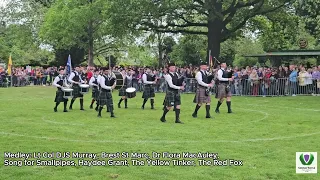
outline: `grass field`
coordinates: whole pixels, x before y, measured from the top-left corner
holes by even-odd
[[[79,99],[75,102],[73,110],[66,113],[61,112],[64,105],[60,105],[57,113],[53,113],[55,88],[47,87],[26,87],[22,88],[14,88],[0,89],[0,121],[1,125],[0,134],[0,179],[121,179],[136,180],[145,179],[289,179],[320,179],[319,174],[295,174],[296,152],[320,152],[320,112],[319,103],[320,97],[275,97],[271,98],[253,97],[234,97],[232,103],[234,114],[228,114],[225,102],[221,107],[221,114],[213,114],[216,103],[213,99],[213,106],[210,110],[215,119],[205,119],[205,111],[203,106],[199,111],[197,120],[191,117],[195,105],[192,102],[194,94],[182,94],[182,101],[181,120],[186,124],[174,124],[174,112],[169,112],[167,116],[167,123],[161,123],[159,119],[162,113],[161,106],[165,94],[156,94],[156,110],[151,110],[148,102],[144,111],[140,109],[142,101],[141,94],[137,94],[136,98],[128,100],[129,109],[119,109],[115,107],[115,115],[118,117],[112,120],[104,110],[101,120],[97,118],[97,112],[89,109],[91,94],[85,95],[85,111],[79,111]],[[131,158],[128,158],[130,166],[102,166],[86,167],[82,166],[68,167],[22,166],[4,166],[4,152],[85,152],[101,154],[101,152],[129,152],[149,153],[151,157],[153,152],[170,152],[174,153],[191,152],[207,152],[218,153],[219,160],[230,159],[243,160],[243,166],[199,166],[198,159],[187,159],[196,161],[196,166],[147,166],[132,166]],[[119,99],[116,91],[113,96],[115,105]],[[110,158],[100,159],[108,162]],[[65,160],[79,160],[65,158]],[[45,161],[50,159],[40,158]]]

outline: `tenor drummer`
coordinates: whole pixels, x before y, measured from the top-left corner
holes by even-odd
[[[229,85],[230,84],[228,83],[233,81],[232,74],[232,72],[227,70],[227,66],[226,63],[221,63],[221,67],[218,71],[218,78],[219,82],[218,89],[218,93],[217,97],[218,99],[217,106],[215,111],[216,113],[220,113],[219,108],[223,102],[225,97],[227,99],[226,103],[228,108],[228,113],[232,113],[231,106],[231,90]]]
[[[67,103],[68,99],[63,97],[64,96],[64,92],[62,90],[63,86],[67,86],[67,79],[63,72],[65,72],[63,68],[60,68],[59,71],[59,75],[55,77],[54,81],[53,82],[53,86],[57,87],[56,95],[55,100],[56,104],[54,108],[54,112],[57,112],[57,109],[61,101],[62,102],[64,103],[64,112],[68,112],[67,109]]]
[[[152,85],[156,84],[156,79],[155,75],[153,75],[150,68],[148,67],[146,67],[146,71],[142,76],[142,78],[144,86],[144,91],[142,97],[144,100],[141,108],[144,109],[145,107],[145,105],[149,98],[150,98],[151,109],[154,109],[154,103],[155,93],[154,86]]]
[[[99,91],[99,87],[98,78],[100,74],[100,71],[97,69],[94,70],[94,74],[90,79],[89,84],[92,88],[92,99],[90,107],[90,109],[93,109],[93,105],[95,101],[96,102],[96,106],[95,110],[98,111],[98,103]]]
[[[162,121],[160,122],[166,122],[165,116],[170,110],[174,105],[176,118],[175,119],[175,123],[180,123],[184,124],[180,121],[180,111],[181,99],[179,90],[184,90],[184,86],[183,85],[179,83],[179,77],[177,73],[175,72],[176,68],[174,63],[168,63],[169,73],[165,75],[164,76],[165,79],[168,85],[168,88],[166,92],[165,100],[164,105],[165,103],[165,107],[163,111],[163,114],[160,120]]]
[[[114,114],[113,102],[112,95],[112,88],[113,90],[116,86],[116,77],[113,76],[111,70],[108,69],[110,68],[103,68],[104,72],[104,73],[99,79],[99,84],[101,88],[100,90],[99,99],[99,110],[98,117],[101,117],[101,112],[103,108],[103,106],[105,106],[109,107],[109,110],[111,114],[111,117],[115,117]]]
[[[196,106],[194,111],[192,115],[195,119],[197,116],[198,110],[199,110],[203,103],[207,104],[206,105],[206,118],[211,118],[210,113],[210,107],[211,99],[210,94],[206,93],[208,92],[207,89],[213,86],[213,83],[209,82],[208,77],[209,75],[207,71],[208,67],[206,62],[201,62],[200,69],[200,71],[196,73],[196,79],[198,83],[196,92],[194,100],[194,103],[196,103]]]
[[[132,80],[133,74],[133,70],[129,69],[128,73],[126,73],[124,69],[121,73],[123,77],[124,81],[124,86],[119,89],[119,96],[121,97],[118,103],[118,108],[121,108],[121,104],[123,100],[125,104],[125,108],[128,108],[127,104],[128,100],[127,96],[126,89],[130,87],[133,87]]]
[[[84,110],[83,107],[83,94],[80,93],[80,84],[84,82],[81,77],[81,70],[79,66],[76,66],[75,69],[70,75],[68,79],[69,82],[72,83],[73,95],[73,97],[70,104],[69,109],[72,110],[72,107],[74,102],[78,97],[80,100],[80,110]]]

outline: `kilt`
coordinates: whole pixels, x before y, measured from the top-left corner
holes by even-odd
[[[69,100],[64,98],[63,99],[64,92],[59,88],[56,92],[56,94],[54,102],[64,102],[65,100]]]
[[[206,96],[206,88],[205,88],[198,86],[193,102],[198,104],[201,103],[209,103],[211,102],[211,98],[209,94],[209,96]]]
[[[83,97],[83,94],[80,93],[80,86],[78,84],[74,84],[72,85],[73,93],[73,98]]]
[[[92,92],[92,98],[97,101],[99,97],[99,91],[97,87],[93,87]]]
[[[112,92],[110,91],[100,91],[99,96],[98,104],[101,106],[108,105],[106,106],[111,106],[113,105]]]
[[[218,86],[218,93],[216,97],[219,99],[229,97],[231,97],[231,88],[227,94],[226,90],[226,86],[229,84],[220,83]]]
[[[167,91],[166,94],[165,98],[164,103],[165,106],[170,107],[174,106],[181,105],[181,97],[179,92],[177,91],[178,92],[171,91]]]
[[[119,96],[126,96],[126,88],[124,85],[123,87],[119,89]]]
[[[147,99],[153,97],[155,97],[155,93],[154,88],[152,85],[145,85],[144,90],[142,97],[142,98]]]

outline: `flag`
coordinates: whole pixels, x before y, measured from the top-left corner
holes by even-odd
[[[12,69],[12,60],[11,55],[10,53],[8,64],[8,68],[7,72],[8,70],[8,75],[11,76],[12,71],[11,73]]]
[[[71,55],[69,54],[67,62],[67,75],[70,75],[72,70],[71,57]]]

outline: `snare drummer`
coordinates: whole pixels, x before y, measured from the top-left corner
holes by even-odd
[[[98,103],[99,91],[99,87],[98,78],[100,74],[100,71],[97,69],[94,70],[94,74],[90,79],[89,84],[92,88],[92,99],[90,107],[90,109],[93,109],[93,105],[95,101],[96,102],[96,106],[95,110],[98,111]]]
[[[57,87],[56,95],[55,100],[56,104],[54,108],[54,112],[57,112],[57,108],[60,103],[60,102],[64,102],[64,112],[68,112],[67,109],[67,103],[68,99],[63,97],[64,96],[64,92],[62,90],[63,86],[67,86],[67,79],[63,72],[65,72],[63,68],[60,68],[59,71],[59,75],[55,77],[55,78],[53,82],[53,86]]]
[[[70,104],[69,109],[72,110],[73,102],[74,104],[75,99],[79,97],[80,101],[80,110],[84,110],[83,107],[83,94],[80,93],[80,87],[79,85],[84,82],[81,77],[81,70],[79,66],[76,66],[74,71],[71,73],[68,79],[69,82],[72,83],[73,95],[73,97]]]
[[[154,99],[155,95],[154,86],[152,85],[156,84],[157,78],[156,80],[155,74],[154,76],[151,72],[151,69],[148,67],[146,67],[146,73],[145,73],[142,75],[142,79],[144,84],[144,91],[142,97],[144,99],[143,104],[141,108],[144,109],[145,105],[150,97],[151,109],[154,109]]]
[[[121,73],[123,77],[124,81],[124,86],[119,89],[119,96],[121,97],[118,103],[118,108],[121,108],[121,104],[124,99],[125,107],[125,108],[129,108],[127,106],[127,100],[128,100],[127,96],[126,89],[130,87],[133,87],[132,82],[133,70],[129,69],[128,73],[126,73],[124,69]]]

